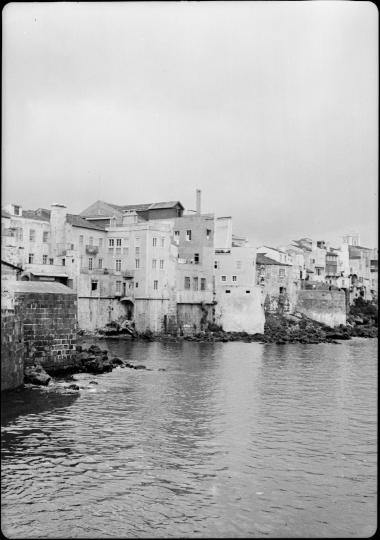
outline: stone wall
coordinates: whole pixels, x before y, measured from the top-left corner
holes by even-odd
[[[24,365],[31,365],[38,360],[46,370],[53,372],[73,364],[76,347],[76,331],[77,317],[76,294],[69,288],[59,283],[37,282],[14,282],[13,286],[15,314],[20,317],[23,326],[24,340]]]
[[[341,324],[346,325],[346,299],[344,291],[336,290],[300,290],[298,294],[298,298],[295,310],[316,321],[323,323],[331,327],[335,327]]]
[[[23,371],[24,369],[24,363],[23,358],[24,354],[23,331],[22,323],[20,315],[16,314],[14,310],[2,309],[1,312],[1,391],[14,389],[22,385],[24,377]]]

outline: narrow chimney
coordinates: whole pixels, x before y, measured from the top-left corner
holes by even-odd
[[[197,215],[200,215],[201,213],[201,190],[197,189],[196,192],[196,211]]]

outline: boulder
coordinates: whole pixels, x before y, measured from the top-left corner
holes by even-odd
[[[78,385],[74,384],[70,384],[72,385],[67,386],[67,389],[78,391],[80,390],[78,389],[80,389]]]
[[[24,370],[24,383],[29,383],[31,384],[47,386],[50,382],[51,378],[45,371],[41,366],[27,366]]]

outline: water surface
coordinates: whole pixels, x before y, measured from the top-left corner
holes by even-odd
[[[10,538],[30,538],[213,537],[360,537],[373,535],[376,529],[377,419],[377,340],[356,339],[339,345],[323,344],[266,345],[255,343],[168,343],[99,342],[102,348],[108,348],[113,354],[149,367],[152,371],[120,369],[98,376],[83,374],[76,376],[84,388],[79,395],[63,395],[52,389],[15,391],[3,397],[2,418],[2,532]]]

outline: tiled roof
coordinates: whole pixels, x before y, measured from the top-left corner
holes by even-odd
[[[22,217],[27,219],[31,219],[43,221],[50,221],[50,210],[40,209],[38,210],[22,210]]]
[[[68,223],[75,227],[79,227],[84,228],[97,230],[102,231],[105,229],[101,227],[92,223],[91,222],[84,219],[78,215],[71,214],[67,214],[66,218]]]
[[[104,229],[84,219],[78,215],[71,214],[67,214],[66,217],[67,222],[73,226],[104,231]],[[22,217],[30,219],[45,221],[49,222],[50,218],[51,210],[41,208],[36,210],[22,210]]]
[[[287,266],[291,266],[290,264],[282,263],[268,257],[265,254],[259,253],[256,256],[256,264],[267,265],[272,265]]]
[[[128,205],[123,205],[123,206],[107,203],[110,206],[120,211],[130,210],[143,211],[155,209],[172,208],[179,204],[183,209],[183,205],[178,201],[168,201],[170,202],[148,203],[144,204]]]

